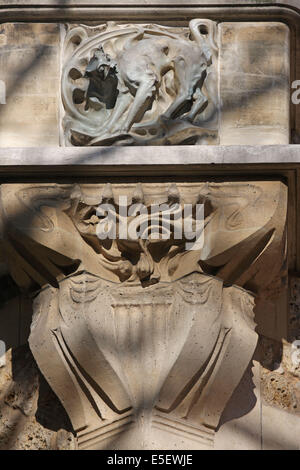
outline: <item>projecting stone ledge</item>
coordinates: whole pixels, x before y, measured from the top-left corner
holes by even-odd
[[[85,147],[58,147],[14,148],[0,148],[0,174],[5,175],[21,176],[31,174],[46,174],[50,177],[68,171],[69,176],[78,174],[82,176],[88,174],[95,176],[103,174],[152,174],[160,173],[165,170],[170,174],[180,174],[195,170],[223,170],[225,166],[235,165],[235,169],[239,167],[256,166],[270,168],[274,166],[279,167],[295,167],[300,166],[300,145],[246,146],[204,146],[136,147],[97,147],[92,149]]]

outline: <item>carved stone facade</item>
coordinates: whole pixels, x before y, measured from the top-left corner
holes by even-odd
[[[232,144],[250,142],[254,136],[258,143],[286,143],[289,139],[288,119],[289,109],[288,85],[289,81],[289,65],[288,61],[289,31],[282,23],[218,23],[210,20],[196,18],[189,21],[189,28],[172,27],[155,24],[118,24],[111,22],[97,26],[68,26],[63,46],[62,83],[62,97],[65,113],[63,121],[65,145],[127,145]]]
[[[92,28],[82,26],[72,27],[66,35],[65,44],[66,63],[64,67],[62,79],[62,95],[66,113],[64,124],[67,142],[77,145],[137,144],[158,145],[188,143],[208,143],[216,139],[218,117],[217,89],[218,65],[217,24],[209,20],[195,19],[190,21],[189,28],[175,28],[149,24],[118,25],[113,22]]]

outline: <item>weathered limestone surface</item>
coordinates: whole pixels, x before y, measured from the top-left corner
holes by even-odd
[[[27,346],[7,353],[5,368],[0,368],[1,397],[1,411],[2,415],[0,431],[0,449],[52,450],[53,449],[72,450],[78,448],[74,438],[74,433],[66,416],[56,397],[39,372]],[[254,361],[254,365],[250,364],[238,386],[227,405],[222,416],[220,427],[216,434],[214,449],[246,449],[250,450],[269,449],[299,449],[299,418],[277,408],[261,403],[260,394],[259,362]],[[170,447],[169,439],[165,444],[165,449]],[[37,404],[35,393],[39,394],[39,399]]]
[[[288,144],[290,137],[289,119],[290,105],[289,77],[290,73],[290,59],[289,28],[282,23],[225,23],[220,24],[220,94],[221,106],[220,129],[220,143],[224,145],[237,144],[244,144],[252,142],[258,144]]]
[[[5,85],[6,103],[0,105],[0,147],[10,147],[16,145],[24,147],[59,144],[59,111],[60,101],[59,90],[60,76],[59,25],[55,24],[10,23],[1,25],[0,32],[0,79]]]
[[[298,108],[290,105],[289,72],[294,80],[299,69],[296,14],[298,0],[248,2],[251,8],[241,2],[209,0],[192,5],[187,0],[155,2],[118,1],[101,10],[103,2],[70,0],[66,8],[46,8],[58,5],[56,0],[39,0],[32,9],[2,8],[0,14],[8,22],[0,31],[1,78],[7,87],[7,104],[0,106],[0,173],[12,181],[63,178],[61,183],[2,184],[0,273],[6,280],[0,302],[6,302],[0,313],[0,338],[4,333],[8,347],[26,342],[33,307],[25,292],[35,294],[30,344],[35,360],[26,346],[0,357],[0,449],[150,448],[300,449],[299,392],[299,283],[296,275],[290,279],[290,316],[287,323],[288,288],[287,268],[300,271],[298,212],[300,147],[279,144],[299,141]],[[115,207],[118,194],[129,195],[136,202],[205,202],[205,245],[192,253],[177,244],[134,239],[100,243],[96,231],[101,219],[96,207],[103,201]],[[142,151],[136,147],[58,148],[63,112],[66,145],[154,144]],[[178,62],[183,41],[204,68],[189,68],[188,52],[184,57],[184,80]],[[124,181],[104,187],[95,180],[114,181],[122,175],[143,183],[137,186]],[[159,51],[152,63],[144,49],[149,38]],[[93,177],[94,184],[70,184],[68,177]],[[174,146],[171,150],[156,144],[223,144],[226,146]],[[116,40],[115,35],[133,27],[128,43]],[[2,5],[32,6],[31,2],[12,0]],[[131,75],[130,54],[141,67]],[[91,118],[87,127],[80,129],[82,116]],[[204,18],[196,31],[191,19]],[[113,33],[112,41],[102,41],[103,35]],[[5,316],[15,321],[16,327],[4,321]],[[94,20],[93,26],[79,26],[83,22]],[[101,35],[102,50],[94,43]],[[60,89],[61,73],[67,78]],[[53,24],[31,23],[42,19]],[[213,183],[212,175],[222,177]],[[68,108],[67,99],[75,104]],[[20,149],[2,148],[14,145]]]
[[[217,23],[204,19],[193,19],[188,28],[146,24],[142,25],[99,24],[99,28],[83,26],[71,27],[64,41],[60,24],[8,23],[3,25],[0,40],[0,54],[3,64],[0,77],[6,88],[6,104],[1,104],[1,121],[0,145],[4,147],[16,145],[24,146],[58,145],[61,121],[60,70],[62,65],[62,99],[65,109],[64,127],[66,145],[130,145],[172,145],[185,142],[191,144],[284,144],[289,142],[289,28],[282,23],[233,23],[221,22],[217,28]],[[116,41],[121,32],[125,39]],[[193,41],[187,37],[190,30]]]
[[[18,348],[8,351],[6,355],[6,365],[0,368],[0,450],[72,450],[77,447],[69,420],[62,406],[39,371],[27,345]]]
[[[300,344],[299,311],[299,278],[295,276],[290,276],[289,282],[290,286],[289,295],[288,340],[284,339],[279,341],[266,337],[261,338],[260,346],[261,380],[261,384],[262,398],[264,403],[294,414],[299,417],[300,413],[300,389],[299,385],[300,373]]]
[[[261,294],[281,271],[285,255],[286,188],[282,183],[275,181],[256,182],[196,183],[125,185],[57,185],[53,184],[25,185],[2,185],[2,218],[4,226],[3,253],[10,272],[16,283],[24,290],[41,289],[33,304],[34,315],[29,342],[38,366],[67,411],[78,439],[79,448],[97,449],[110,448],[164,448],[172,442],[175,448],[207,448],[213,445],[214,434],[225,406],[247,367],[256,347],[257,335],[254,331],[254,296]],[[100,234],[104,221],[97,207],[101,203],[109,204],[108,211],[117,210],[117,226],[119,230],[124,216],[117,201],[119,196],[128,196],[128,207],[133,203],[177,204],[180,212],[182,202],[204,203],[204,245],[191,250],[186,249],[186,237],[176,241],[171,237],[177,226],[173,221],[167,239],[145,239],[140,235],[101,241]],[[160,221],[159,211],[153,218],[138,216],[132,218],[137,226],[147,219],[153,229]]]
[[[1,338],[5,343],[7,350],[11,348],[24,344],[27,340],[30,332],[30,327],[32,315],[31,299],[19,293],[19,289],[7,274],[1,278],[2,293],[0,307],[0,334]]]
[[[299,339],[300,325],[300,281],[299,277],[295,276],[290,276],[290,291],[291,289],[290,298],[290,305],[289,328],[289,340],[292,341]]]
[[[73,175],[80,176],[93,175],[98,176],[109,175],[114,176],[127,175],[139,177],[149,175],[154,176],[165,175],[222,174],[230,175],[236,169],[246,177],[253,169],[258,170],[263,174],[271,175],[275,168],[283,177],[287,169],[300,169],[300,145],[268,145],[264,146],[246,145],[225,145],[221,146],[170,146],[144,147],[142,151],[137,147],[121,147],[113,146],[109,148],[103,147],[92,148],[84,147],[48,147],[24,149],[16,147],[7,149],[0,148],[0,173],[4,176],[35,176],[39,174],[46,174],[53,179],[70,171]]]
[[[75,26],[69,25],[63,48],[64,54],[62,81],[62,97],[66,113],[64,120],[66,145],[171,145],[182,143],[201,144],[218,143],[218,64],[217,23],[204,19],[194,19],[189,22],[189,28],[169,27],[153,24],[133,24],[119,25],[113,22],[93,27]]]
[[[300,425],[299,414],[292,413],[273,404],[267,403],[264,398],[264,390],[260,388],[261,367],[259,362],[254,361],[253,367],[246,372],[238,388],[235,392],[227,406],[222,417],[221,426],[216,434],[215,443],[215,449],[225,450],[229,449],[236,450],[299,450],[300,442]]]

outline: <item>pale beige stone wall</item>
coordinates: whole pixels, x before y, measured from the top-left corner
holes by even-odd
[[[59,37],[59,24],[33,24],[19,23],[11,24],[1,25],[0,32],[0,78],[6,85],[6,104],[0,105],[0,147],[6,147],[17,146],[21,147],[40,146],[59,146],[59,106],[60,100]]]

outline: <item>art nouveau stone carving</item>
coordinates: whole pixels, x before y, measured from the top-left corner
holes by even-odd
[[[268,286],[281,269],[285,254],[286,186],[275,181],[228,183],[133,184],[105,185],[3,185],[1,189],[3,236],[3,255],[15,280],[23,289],[36,291],[30,346],[39,368],[67,411],[82,449],[125,448],[206,448],[213,445],[214,432],[227,402],[240,380],[253,354],[257,341],[254,319],[255,296]],[[175,221],[171,222],[167,236],[143,238],[139,236],[123,239],[119,236],[112,240],[99,238],[104,219],[98,205],[105,202],[107,211],[116,208],[117,224],[121,224],[123,207],[118,196],[127,196],[128,205],[144,203],[147,209],[152,203],[175,205],[180,212],[185,204],[204,203],[204,242],[201,248],[186,250],[186,238],[174,239]],[[127,219],[138,227],[150,217],[148,212],[143,214],[130,213]],[[153,226],[161,220],[157,213],[150,219]]]
[[[67,145],[154,145],[187,143],[198,144],[215,142],[217,138],[217,61],[218,53],[216,24],[212,20],[195,19],[190,21],[189,28],[169,27],[152,24],[136,24],[118,25],[112,22],[96,27],[79,26],[70,28],[65,38],[65,62],[63,66],[62,85],[62,97],[65,110],[64,126]]]
[[[77,446],[76,439],[72,431],[72,426],[64,409],[38,369],[27,344],[6,353],[6,363],[0,367],[0,398],[1,408],[0,431],[0,450],[74,450]]]

